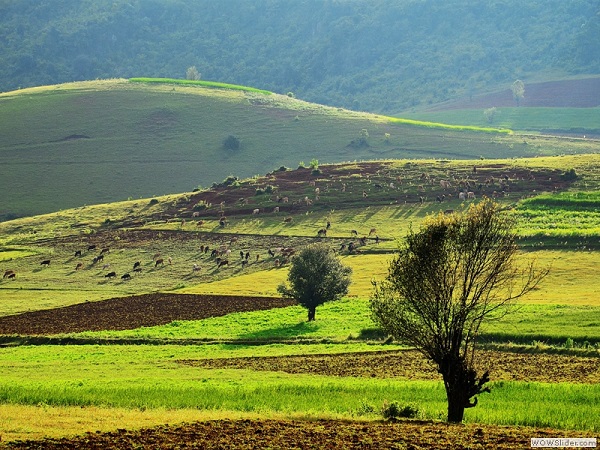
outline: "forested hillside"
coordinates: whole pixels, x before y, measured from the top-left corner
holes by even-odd
[[[0,92],[17,88],[99,78],[143,76],[184,78],[188,67],[195,65],[203,78],[258,87],[280,93],[292,92],[298,97],[309,101],[367,111],[393,113],[466,95],[505,88],[517,78],[533,81],[600,72],[600,12],[597,0],[548,0],[542,1],[496,0],[477,1],[457,0],[303,0],[52,0],[0,0]]]

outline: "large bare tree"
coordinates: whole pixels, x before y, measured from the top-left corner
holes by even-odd
[[[547,273],[548,269],[536,270],[533,261],[526,263],[517,260],[517,249],[513,215],[491,200],[485,199],[478,204],[473,204],[465,211],[447,215],[442,214],[426,218],[418,232],[409,231],[395,258],[390,264],[388,276],[381,283],[374,282],[374,294],[370,303],[374,319],[384,330],[396,339],[415,347],[436,365],[443,378],[447,397],[449,422],[462,422],[465,409],[477,405],[476,395],[490,390],[484,385],[489,381],[489,373],[478,374],[475,365],[475,339],[484,321],[501,317],[513,302],[535,288]]]

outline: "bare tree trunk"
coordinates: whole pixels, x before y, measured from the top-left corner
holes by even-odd
[[[451,423],[462,423],[464,417],[465,405],[465,394],[463,386],[455,382],[453,386],[446,384],[447,404],[448,404],[447,415],[447,421]]]
[[[310,307],[308,307],[308,321],[315,321],[316,307],[312,306]]]

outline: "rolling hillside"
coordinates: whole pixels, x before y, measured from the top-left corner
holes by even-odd
[[[0,205],[0,215],[3,219],[54,211],[66,208],[187,191],[220,182],[230,174],[242,178],[264,173],[282,166],[293,167],[316,160],[322,163],[389,158],[496,158],[596,152],[599,147],[598,141],[520,136],[496,130],[459,129],[433,124],[408,123],[395,119],[312,104],[286,96],[173,84],[132,83],[126,80],[109,80],[42,87],[0,94],[0,190],[10,193]],[[223,143],[230,136],[236,137],[241,144],[239,149],[225,148]]]

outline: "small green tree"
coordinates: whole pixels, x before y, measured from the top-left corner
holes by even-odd
[[[201,79],[201,75],[195,66],[190,66],[186,71],[186,79],[189,80],[199,80]]]
[[[303,249],[292,261],[288,277],[289,287],[284,284],[279,285],[277,289],[281,295],[293,298],[308,310],[308,321],[315,321],[316,307],[326,302],[336,300],[347,294],[350,282],[351,268],[343,265],[328,247],[323,244],[311,244]]]
[[[526,265],[516,262],[517,250],[513,216],[503,211],[498,203],[486,199],[464,212],[448,215],[442,214],[426,219],[418,233],[410,231],[394,260],[390,263],[388,276],[382,283],[376,283],[371,305],[374,320],[389,334],[400,341],[413,346],[436,365],[443,379],[447,396],[449,422],[462,422],[465,409],[477,405],[477,394],[490,391],[485,385],[489,380],[488,373],[478,374],[475,365],[475,339],[482,323],[506,314],[508,305],[536,287],[549,270],[535,271],[533,261]]]
[[[519,80],[515,80],[511,86],[511,92],[512,90],[514,100],[516,101],[517,107],[520,106],[520,101],[524,98],[525,88],[523,81]]]

